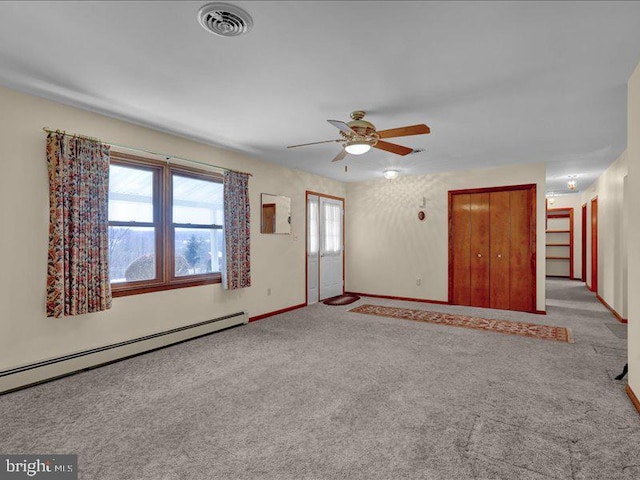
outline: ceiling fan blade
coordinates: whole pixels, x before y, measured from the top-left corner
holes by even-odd
[[[399,145],[379,140],[374,147],[375,148],[381,149],[395,154],[404,156],[414,151],[413,149]]]
[[[297,147],[313,145],[327,143],[333,143],[342,141],[344,139],[338,139],[334,140],[331,140],[316,142],[302,144],[294,145],[287,146],[286,148],[293,148]]]
[[[348,126],[345,122],[333,120],[327,120],[328,122],[343,132],[350,136],[353,135],[357,135],[357,133]]]
[[[430,129],[427,125],[423,124],[417,125],[402,127],[380,131],[377,132],[380,138],[389,138],[422,134],[430,134]]]
[[[347,154],[346,150],[342,149],[338,154],[332,161],[333,162],[341,161],[342,160],[346,157],[348,153]]]

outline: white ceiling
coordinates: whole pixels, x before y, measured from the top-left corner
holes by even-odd
[[[0,2],[0,84],[246,153],[274,162],[344,181],[356,181],[380,177],[383,169],[396,166],[404,175],[532,162],[548,162],[548,190],[564,190],[568,174],[577,174],[579,185],[584,188],[624,150],[626,143],[626,81],[640,58],[640,2],[411,2],[389,1],[315,2],[231,1],[251,13],[255,27],[246,37],[222,38],[205,32],[195,19],[199,7],[208,2]],[[426,152],[402,157],[377,150],[331,164],[340,146],[330,144],[287,150],[286,145],[339,138],[336,130],[326,119],[348,120],[349,111],[363,108],[379,130],[424,122],[432,128],[431,135],[399,138],[395,142]]]

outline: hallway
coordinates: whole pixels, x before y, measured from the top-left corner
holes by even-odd
[[[600,471],[597,476],[575,476],[575,478],[638,478],[640,474],[640,422],[635,411],[624,390],[628,378],[619,381],[614,378],[621,372],[627,357],[627,325],[620,323],[595,297],[582,282],[560,279],[546,279],[547,316],[548,322],[572,328],[575,350],[566,364],[560,367],[573,378],[565,383],[563,396],[576,408],[563,422],[567,422],[567,433],[572,431],[579,435],[572,441],[577,445],[590,442],[592,448],[598,446],[597,451],[584,455],[581,461],[593,462],[594,472]]]

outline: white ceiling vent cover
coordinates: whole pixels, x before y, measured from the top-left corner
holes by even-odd
[[[209,32],[220,36],[231,37],[242,35],[249,32],[253,26],[253,21],[250,15],[242,9],[233,5],[222,3],[210,3],[203,6],[198,13],[198,20],[202,27]]]

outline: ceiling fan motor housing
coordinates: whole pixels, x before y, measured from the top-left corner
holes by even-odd
[[[372,146],[376,144],[379,138],[376,132],[375,126],[370,122],[363,120],[366,112],[357,110],[351,113],[351,118],[354,119],[346,124],[356,133],[356,139],[365,140]]]

